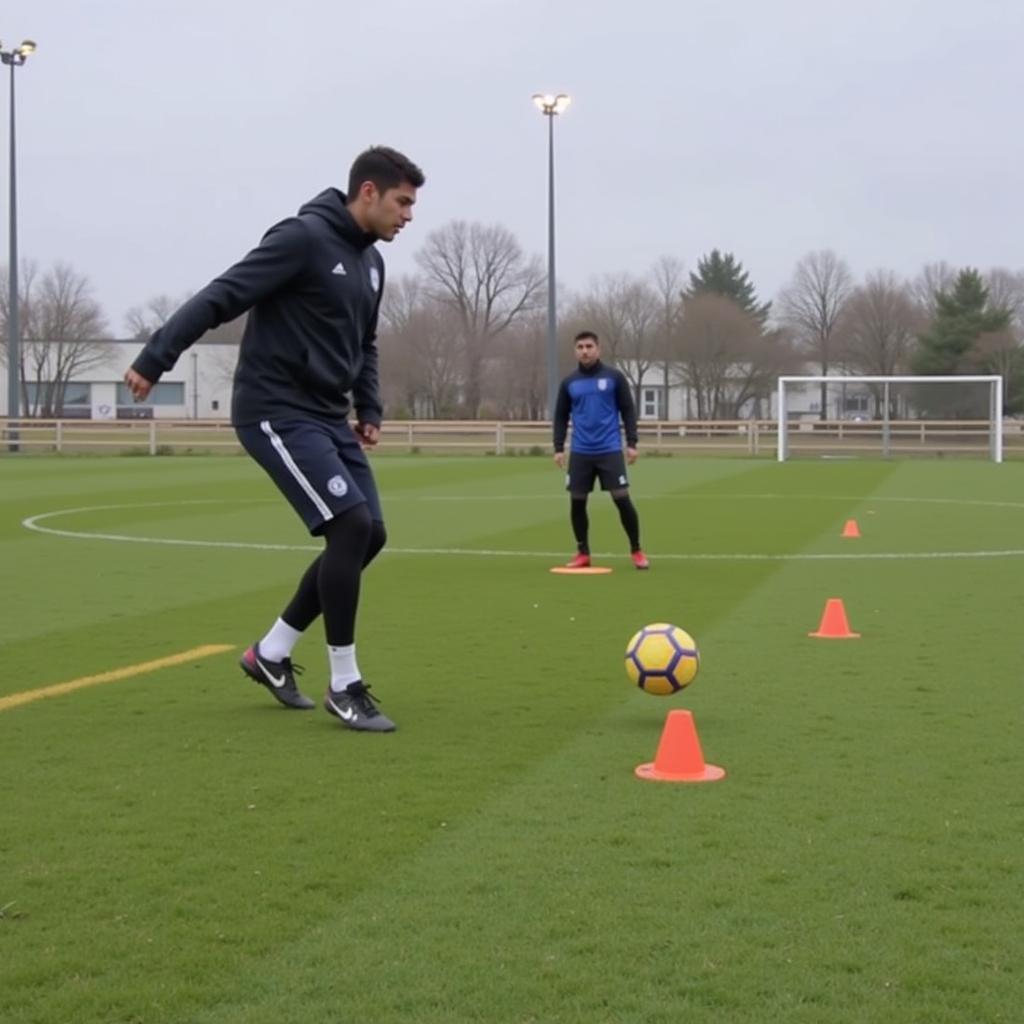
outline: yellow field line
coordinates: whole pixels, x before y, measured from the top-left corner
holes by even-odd
[[[0,712],[38,700],[62,695],[87,687],[119,680],[149,673],[168,667],[233,650],[232,645],[216,644],[201,646],[176,654],[102,673],[15,694],[0,698]]]

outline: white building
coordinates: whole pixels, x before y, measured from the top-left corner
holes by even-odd
[[[668,364],[667,385],[664,363],[648,367],[641,377],[637,412],[639,420],[691,420],[697,418],[697,402],[693,391],[681,381],[682,374],[676,364]],[[825,420],[849,420],[872,417],[876,412],[876,403],[868,386],[863,384],[841,384],[845,374],[832,373],[838,385],[829,385],[826,396],[827,406]],[[802,387],[791,387],[787,396],[789,419],[821,419],[821,388],[816,384]],[[777,416],[777,391],[774,387],[764,399],[746,402],[741,411],[741,418],[776,420]],[[617,366],[631,379],[635,379],[635,367],[621,362]],[[802,371],[809,376],[819,371],[811,364]]]
[[[142,342],[131,340],[113,340],[102,344],[110,353],[99,364],[75,374],[66,387],[61,418],[118,419],[162,418],[177,419],[228,419],[230,411],[231,380],[238,352],[238,344],[197,343],[184,353],[173,370],[163,375],[145,402],[136,404],[123,381],[123,374],[143,347]],[[26,380],[29,408],[20,412],[32,414],[37,409],[38,391],[51,382]],[[0,365],[0,409],[6,417],[8,393],[6,365]]]

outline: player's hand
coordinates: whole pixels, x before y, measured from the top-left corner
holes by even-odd
[[[626,447],[626,457],[627,463],[631,465],[635,463],[638,457],[638,452],[636,448],[632,447]]]
[[[375,424],[358,422],[355,427],[355,432],[363,447],[373,447],[377,445],[380,437],[380,428]]]
[[[565,452],[555,452],[554,455],[554,461],[556,465],[560,468],[564,468],[565,462]]]
[[[148,396],[153,387],[153,383],[142,376],[131,368],[125,372],[123,379],[136,402],[144,401]]]

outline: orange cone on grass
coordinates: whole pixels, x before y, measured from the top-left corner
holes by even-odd
[[[856,520],[851,519],[846,521],[841,536],[844,538],[860,538],[861,536]]]
[[[726,775],[725,769],[705,762],[691,712],[683,709],[676,709],[668,713],[654,761],[636,766],[635,775],[642,779],[663,781],[694,782],[714,781],[722,778]]]
[[[807,635],[816,638],[831,638],[835,639],[860,638],[860,634],[851,631],[849,625],[843,601],[841,598],[829,598],[826,603],[818,630]]]

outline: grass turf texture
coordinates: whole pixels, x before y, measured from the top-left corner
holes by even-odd
[[[5,584],[1,697],[221,642],[235,651],[0,712],[0,1018],[7,1024],[422,1022],[732,1022],[952,1024],[1017,1020],[1024,993],[1020,953],[1024,759],[1020,734],[1024,557],[907,559],[670,559],[667,554],[832,555],[1022,549],[1024,465],[975,463],[767,463],[672,459],[641,461],[632,476],[651,572],[632,570],[612,503],[602,494],[591,501],[592,543],[613,575],[570,579],[546,571],[571,553],[567,502],[549,460],[379,458],[392,548],[521,551],[521,556],[387,553],[365,579],[359,663],[400,729],[393,737],[348,733],[323,712],[287,713],[240,673],[234,660],[278,613],[314,549],[302,526],[245,458],[0,460],[0,556]],[[627,639],[639,626],[662,619],[684,626],[702,647],[701,676],[680,698],[657,699],[629,688],[621,661]],[[700,787],[638,781],[632,768],[653,757],[667,710],[692,709],[708,761],[727,767],[728,779]],[[52,536],[26,531],[21,520],[46,511],[121,504],[43,521],[52,528],[155,538],[296,545],[297,551],[171,546]],[[859,641],[810,640],[827,597],[842,596]],[[317,628],[296,649],[306,691],[319,698],[327,676]],[[859,520],[862,540],[839,539],[847,518]]]

